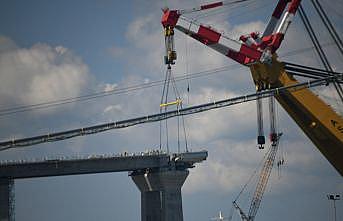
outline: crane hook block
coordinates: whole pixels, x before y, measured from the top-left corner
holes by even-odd
[[[260,149],[264,149],[265,140],[265,136],[261,136],[261,135],[257,137],[258,147]]]
[[[177,51],[168,51],[166,56],[164,56],[165,65],[166,64],[175,64],[175,61],[177,57],[176,52]]]
[[[168,25],[164,27],[165,43],[165,47],[166,53],[164,57],[165,64],[171,65],[169,64],[175,64],[175,61],[177,57],[174,44],[174,30],[173,26]]]

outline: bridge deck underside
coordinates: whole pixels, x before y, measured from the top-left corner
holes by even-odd
[[[38,162],[27,162],[10,164],[4,164],[0,165],[0,178],[7,178],[14,179],[29,178],[42,177],[71,175],[82,174],[101,173],[114,172],[133,171],[148,168],[157,168],[168,167],[170,159],[167,154],[161,154],[159,155],[137,156],[107,157],[97,158],[65,160],[49,160]]]

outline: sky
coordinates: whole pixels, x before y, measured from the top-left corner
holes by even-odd
[[[178,9],[193,7],[206,2],[201,0],[127,1],[94,0],[52,1],[34,0],[28,1],[2,0],[0,10],[0,109],[39,103],[109,90],[164,79],[166,68],[163,63],[164,47],[163,29],[160,23],[161,9],[166,6]],[[184,221],[205,221],[217,215],[221,210],[226,217],[231,211],[231,204],[258,165],[266,151],[256,148],[256,104],[252,102],[184,117],[189,147],[193,150],[209,150],[208,160],[193,168],[182,189]],[[15,216],[17,221],[50,220],[123,220],[140,220],[140,193],[126,172],[15,180]],[[283,132],[278,158],[283,157],[286,163],[280,170],[274,169],[260,208],[255,220],[333,220],[332,206],[325,196],[330,193],[343,194],[342,178],[280,106],[278,106],[278,129]],[[0,140],[27,137],[141,116],[158,112],[162,89],[160,85],[142,90],[49,108],[7,115],[0,115]],[[222,67],[229,67],[222,72],[177,83],[184,105],[189,106],[254,92],[254,86],[248,69],[239,65],[176,31],[175,42],[178,59],[172,68],[174,76],[182,76],[186,73],[196,73]],[[127,152],[137,152],[159,148],[159,123],[151,123],[58,142],[0,152],[0,160],[38,158]],[[225,8],[197,17],[198,21],[208,24],[235,38],[253,31],[262,32],[275,4],[272,0],[253,0],[248,3]],[[278,53],[281,60],[322,68],[314,50],[301,50],[312,47],[298,16],[296,16]],[[338,53],[332,42],[309,2],[304,0],[303,4],[335,70],[343,71],[342,55]],[[342,18],[343,2],[338,0],[330,0],[321,2],[341,37],[343,28]],[[314,90],[339,112],[343,110],[331,86]],[[169,122],[169,144],[171,151],[177,151],[177,120],[172,118]],[[248,193],[253,191],[253,186],[249,186],[238,202],[246,212],[249,204]],[[338,220],[343,218],[343,201],[337,201]],[[234,220],[239,220],[238,213],[234,212]]]

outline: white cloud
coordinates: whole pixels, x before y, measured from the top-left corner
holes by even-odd
[[[256,166],[263,156],[266,151],[261,151],[256,148],[255,141],[250,140],[240,141],[225,139],[210,143],[214,146],[209,147],[209,156],[208,160],[199,165],[195,168],[191,170],[191,174],[186,182],[184,189],[185,193],[191,193],[199,191],[219,191],[226,195],[232,191],[243,186],[255,169]]]
[[[0,40],[0,48],[6,47],[7,50],[0,51],[0,80],[1,84],[0,93],[1,101],[13,102],[15,104],[25,105],[78,96],[88,83],[89,74],[88,67],[80,59],[67,49],[61,46],[53,47],[46,44],[36,44],[29,48],[19,48],[14,45],[13,41],[9,40]],[[2,36],[1,39],[7,39]],[[13,45],[10,47],[7,45]]]
[[[250,22],[234,26],[230,31],[230,36],[231,36],[235,39],[237,39],[242,35],[250,34],[252,32],[259,32],[259,33],[263,32],[265,25],[263,22],[259,21],[253,21],[255,22]]]
[[[118,105],[110,105],[105,108],[103,112],[105,113],[103,114],[105,114],[111,111],[121,111],[122,109],[121,105],[117,104]]]
[[[112,84],[106,83],[103,90],[105,92],[109,92],[114,90],[118,85],[115,83]]]
[[[124,55],[125,57],[126,50],[123,48],[119,46],[117,46],[115,45],[108,49],[108,53],[116,59],[119,59],[123,57]]]
[[[200,192],[220,192],[224,195],[233,194],[235,196],[248,180],[255,170],[258,169],[257,173],[254,178],[256,182],[261,169],[261,164],[259,164],[267,150],[258,150],[255,140],[243,140],[221,139],[207,144],[210,145],[206,148],[209,152],[208,160],[198,165],[193,169],[190,170],[190,174],[184,186],[184,193],[189,194]],[[267,188],[272,190],[271,194],[276,195],[297,191],[304,187],[315,189],[327,185],[326,180],[332,179],[337,174],[326,174],[320,175],[324,170],[328,163],[314,148],[308,139],[303,136],[302,140],[286,140],[281,143]],[[281,168],[281,177],[278,176],[276,162],[282,156],[286,162]],[[249,188],[255,189],[254,182],[253,182],[249,184]],[[338,190],[341,187],[337,186]]]
[[[7,37],[0,35],[0,52],[3,52],[9,50],[13,50],[17,48],[16,43],[15,45],[14,41]]]
[[[255,124],[255,106],[252,102],[248,104],[243,104],[239,106],[235,107],[226,108],[210,111],[205,114],[200,114],[193,116],[187,120],[188,124],[189,132],[190,137],[197,142],[207,142],[213,139],[217,139],[221,137],[236,136],[246,136],[245,131],[247,126]],[[194,96],[193,95],[192,101],[194,105],[216,101],[223,99],[232,98],[238,95],[227,90],[220,90],[213,88],[204,88]]]

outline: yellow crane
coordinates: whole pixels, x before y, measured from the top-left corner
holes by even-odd
[[[198,23],[183,16],[184,14],[206,10],[233,3],[236,1],[224,1],[203,5],[187,10],[173,10],[165,9],[161,21],[164,28],[170,30],[176,29],[196,40],[237,62],[250,68],[251,74],[256,87],[257,91],[294,85],[299,83],[292,74],[287,72],[285,63],[279,61],[276,53],[296,12],[300,6],[300,0],[279,0],[277,5],[265,30],[262,35],[254,32],[240,37],[240,41],[231,38],[216,30],[212,27]],[[275,98],[321,152],[342,176],[343,174],[343,118],[339,115],[327,104],[309,89],[305,89],[294,91],[289,88],[286,92],[275,95]],[[283,13],[287,6],[287,11]]]

